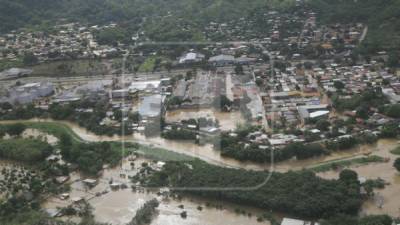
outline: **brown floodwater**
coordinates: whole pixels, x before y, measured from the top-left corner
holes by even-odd
[[[378,214],[385,213],[395,216],[400,216],[400,180],[399,175],[392,166],[395,156],[389,152],[398,145],[397,140],[381,140],[373,145],[363,145],[346,151],[334,153],[328,156],[299,161],[293,160],[274,164],[275,171],[284,172],[290,170],[298,170],[333,160],[359,157],[369,153],[390,159],[389,163],[375,163],[359,166],[350,166],[362,177],[374,179],[379,177],[390,183],[385,189],[376,191],[378,197],[368,201],[363,205],[362,214]],[[125,160],[122,164],[122,168],[105,169],[100,182],[94,189],[87,190],[80,180],[80,174],[73,174],[71,179],[72,185],[71,197],[85,197],[94,207],[95,218],[102,222],[109,222],[115,224],[120,224],[124,223],[134,216],[134,212],[147,200],[157,196],[151,193],[133,192],[129,189],[117,191],[110,191],[108,183],[111,179],[116,179],[120,182],[129,183],[118,176],[122,173],[134,172]],[[160,208],[160,215],[154,220],[153,224],[222,224],[226,224],[225,221],[234,221],[228,224],[258,224],[254,215],[258,214],[256,209],[252,217],[237,215],[234,211],[235,205],[224,203],[225,210],[208,209],[204,206],[202,211],[197,210],[198,205],[206,204],[201,200],[185,199],[181,202],[176,200],[162,201]],[[267,165],[240,162],[232,159],[221,157],[218,151],[213,150],[211,145],[200,146],[193,143],[168,140],[160,138],[147,138],[140,134],[124,137],[117,136],[111,137],[96,135],[73,123],[62,121],[60,122],[68,126],[85,141],[132,141],[163,148],[172,151],[197,157],[207,162],[221,166],[257,170],[271,169],[271,165]],[[51,208],[68,205],[68,201],[64,201],[57,198],[52,198],[44,204],[45,208]],[[327,179],[335,179],[339,176],[337,171],[329,171],[318,175]],[[184,204],[189,217],[184,220],[179,215],[182,210],[175,205]],[[377,202],[381,197],[384,201],[383,207],[379,208]],[[107,194],[97,197],[96,193],[107,191]],[[52,121],[50,120],[29,120],[33,121]],[[7,121],[11,123],[16,121]]]
[[[363,156],[363,154],[373,151],[377,151],[376,145],[366,145],[358,146],[349,150],[332,153],[331,155],[318,157],[306,160],[292,160],[276,163],[267,163],[263,164],[251,162],[243,162],[230,158],[221,156],[219,151],[213,149],[212,144],[200,145],[190,141],[181,141],[164,139],[160,137],[146,137],[142,134],[138,133],[128,136],[122,136],[114,135],[113,137],[97,135],[91,132],[90,132],[74,123],[66,121],[56,121],[49,119],[33,119],[26,122],[57,122],[68,126],[79,136],[84,140],[89,142],[106,141],[118,141],[135,142],[146,145],[162,148],[174,152],[179,153],[198,158],[211,164],[221,166],[233,168],[239,168],[249,170],[265,170],[281,172],[285,172],[291,170],[298,170],[322,163],[334,160]],[[0,121],[0,123],[15,123],[15,121]]]
[[[362,208],[361,214],[388,214],[394,217],[400,217],[400,175],[393,166],[394,160],[399,157],[389,152],[398,146],[398,140],[380,140],[377,144],[373,146],[371,150],[373,151],[372,155],[375,155],[390,159],[389,162],[381,163],[373,163],[365,165],[358,165],[350,166],[349,169],[356,171],[360,177],[363,177],[367,179],[374,179],[381,178],[390,184],[380,191],[379,189],[375,190],[375,197],[365,202]],[[327,179],[337,179],[339,175],[339,171],[328,171],[317,175]],[[383,203],[382,207],[379,206]]]
[[[126,158],[121,165],[115,168],[106,168],[101,176],[98,180],[98,184],[93,189],[88,189],[80,180],[87,178],[77,173],[72,174],[70,181],[71,188],[69,200],[61,200],[56,196],[49,199],[41,206],[46,209],[54,209],[58,207],[65,207],[72,203],[72,199],[79,197],[86,199],[93,208],[93,214],[96,221],[115,225],[126,224],[135,216],[137,210],[147,201],[156,198],[161,202],[158,208],[158,214],[154,218],[152,225],[218,225],[222,224],[239,225],[247,224],[250,225],[269,225],[270,223],[266,221],[261,223],[257,221],[257,217],[263,214],[262,210],[250,207],[241,206],[234,204],[212,200],[207,201],[201,198],[185,197],[180,199],[170,197],[166,198],[158,196],[156,193],[146,191],[142,189],[138,189],[134,191],[130,188],[116,190],[112,190],[109,185],[110,181],[127,184],[130,187],[130,180],[127,178],[137,173],[140,169],[143,162],[151,164],[155,162],[140,158],[134,161],[133,168],[130,163]],[[180,215],[183,211],[187,211],[187,218],[183,219]],[[76,217],[64,217],[63,220],[72,220],[76,221]],[[246,213],[237,213],[236,209],[240,209],[240,211]],[[96,195],[96,193],[104,193],[101,195]],[[127,175],[121,178],[121,174]],[[197,209],[200,205],[201,210]]]

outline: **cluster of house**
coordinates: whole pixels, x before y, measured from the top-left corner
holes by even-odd
[[[338,50],[349,49],[353,49],[365,36],[367,30],[366,26],[360,23],[352,24],[335,24],[327,26],[321,26],[316,23],[317,19],[317,14],[309,10],[299,10],[298,12],[280,13],[272,10],[259,14],[255,14],[254,17],[236,19],[225,23],[210,22],[205,28],[205,32],[209,40],[232,41],[244,40],[254,42],[270,44],[281,44],[281,46],[295,46],[300,52],[291,54],[290,57],[295,58],[301,58],[304,49],[311,48],[319,48],[328,53]],[[338,44],[344,49],[337,49]]]
[[[293,24],[304,24],[306,19],[303,12],[280,13],[273,10],[259,10],[261,11],[253,14],[255,15],[245,18],[234,19],[225,23],[211,22],[205,27],[205,32],[208,38],[212,40],[236,41],[237,40],[255,40],[260,41],[259,37],[266,37],[262,40],[269,42],[275,41],[286,36],[294,35],[297,33],[291,29],[287,29],[289,26],[293,28]]]
[[[358,43],[364,38],[364,32],[367,32],[365,25],[360,23],[350,24],[338,24],[318,26],[316,22],[317,20],[316,14],[310,11],[308,14],[302,30],[300,34],[300,38],[289,38],[293,43],[296,39],[296,44],[301,48],[305,48],[312,45],[314,46],[318,46],[327,51],[335,49],[334,44],[341,43],[345,49],[351,49],[355,48]]]
[[[362,93],[366,88],[378,86],[382,88],[383,93],[394,103],[398,103],[400,99],[399,92],[399,79],[397,75],[387,69],[382,69],[378,66],[375,66],[376,62],[372,62],[372,64],[366,64],[355,66],[340,66],[336,64],[332,64],[324,69],[320,68],[315,68],[312,72],[313,77],[315,77],[325,90],[333,93],[340,91],[342,95],[350,95]]]
[[[262,94],[262,98],[266,112],[266,116],[273,126],[278,127],[292,125],[296,125],[300,123],[304,123],[308,118],[316,118],[328,115],[329,114],[328,105],[321,103],[321,93],[320,95],[318,84],[314,82],[312,77],[304,74],[303,70],[294,67],[290,67],[283,71],[276,69],[273,76],[265,77],[262,73],[258,75],[258,78],[263,79],[266,92]]]
[[[27,53],[33,53],[37,58],[41,62],[53,60],[76,58],[106,57],[115,55],[122,50],[112,47],[98,44],[94,36],[94,32],[116,26],[116,24],[112,24],[104,26],[96,26],[88,27],[82,26],[76,23],[70,23],[72,24],[67,24],[55,26],[54,28],[57,32],[51,33],[22,31],[20,32],[15,31],[0,37],[0,50],[1,48],[0,60],[6,60],[15,61],[23,57]]]

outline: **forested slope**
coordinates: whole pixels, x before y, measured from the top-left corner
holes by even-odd
[[[211,21],[225,21],[236,18],[246,17],[258,10],[268,9],[287,10],[295,9],[296,0],[254,0],[250,1],[236,0],[0,0],[0,33],[4,33],[14,29],[35,25],[38,29],[45,28],[57,21],[79,21],[99,24],[109,22],[123,22],[137,24],[145,17],[150,21],[161,21],[159,16],[170,15],[170,23],[182,18],[189,23],[200,26]],[[368,24],[370,29],[364,45],[365,49],[373,51],[380,48],[391,49],[400,45],[400,0],[304,0],[306,5],[318,13],[319,22],[324,23],[347,22],[362,22]]]

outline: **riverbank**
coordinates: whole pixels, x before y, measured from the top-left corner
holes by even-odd
[[[377,144],[372,147],[372,156],[376,156],[387,159],[387,162],[381,163],[374,163],[358,165],[350,165],[348,168],[358,173],[359,177],[366,179],[383,179],[388,184],[384,189],[376,190],[374,196],[363,204],[361,215],[381,214],[385,213],[393,217],[400,217],[400,175],[393,166],[393,162],[398,156],[390,152],[398,146],[397,140],[393,139],[391,140],[380,140]],[[340,170],[331,170],[319,173],[317,175],[325,179],[338,179]]]
[[[142,147],[141,151],[150,156],[155,157],[161,161],[163,156],[167,160],[179,159],[183,157],[185,160],[197,158],[210,164],[230,168],[260,171],[266,170],[280,172],[286,172],[292,170],[298,170],[307,169],[334,161],[357,158],[378,151],[376,147],[383,139],[374,144],[368,145],[360,145],[345,151],[338,151],[326,156],[322,156],[304,160],[289,160],[277,163],[272,162],[264,164],[249,162],[242,162],[234,159],[221,156],[219,151],[214,150],[212,145],[206,145],[200,146],[192,142],[168,140],[158,137],[147,138],[143,135],[137,133],[129,136],[103,136],[92,133],[74,123],[66,121],[57,121],[50,119],[30,119],[32,120],[0,121],[0,124],[25,123],[28,127],[38,129],[43,132],[47,132],[58,137],[63,133],[72,136],[74,141],[79,142],[100,142],[105,141],[110,142],[137,143]]]
[[[332,163],[327,159],[331,157],[335,158],[339,156],[344,157],[350,157],[347,155],[363,155],[367,153],[373,156],[376,155],[383,158],[390,154],[390,151],[397,146],[396,140],[380,140],[377,144],[366,146],[361,146],[343,154],[343,152],[337,153],[328,157],[318,158],[323,160],[314,159],[297,162],[285,162],[285,165],[281,164],[276,165],[282,168],[290,168],[282,171],[296,170],[300,170],[305,168],[309,168],[313,166],[319,166],[325,162]],[[104,138],[94,135],[80,127],[68,122],[58,121],[45,121],[39,120],[37,121],[4,121],[0,123],[6,123],[10,124],[18,122],[23,123],[32,129],[36,129],[44,133],[48,133],[58,137],[64,134],[73,135],[73,140],[77,142],[96,142],[96,140],[84,138],[88,135],[93,138],[101,139]],[[146,157],[155,160],[161,160],[165,161],[170,156],[169,160],[174,161],[185,160],[185,161],[193,159],[193,157],[156,147],[155,145],[147,143],[138,149],[139,152]],[[385,170],[390,172],[395,178],[395,170],[387,163],[380,163],[363,164],[359,165],[350,164],[345,166],[352,168],[370,168],[372,171],[377,165],[384,166]],[[380,212],[370,205],[374,205],[374,200],[364,203],[362,210],[363,213],[367,212],[378,213]],[[337,178],[339,171],[328,171],[317,175],[328,179]],[[392,198],[397,190],[395,186],[392,186],[388,189],[382,190],[387,199]],[[100,140],[103,141],[109,140],[112,141],[117,142],[125,141],[126,137],[103,137],[107,140]],[[125,169],[117,167],[114,171],[112,177],[120,177],[122,171],[126,171]],[[128,139],[127,143],[134,143],[136,139]],[[388,204],[392,207],[398,203],[392,201]],[[287,163],[293,163],[293,167],[284,167],[290,164]],[[103,183],[107,184],[110,180],[105,179]],[[101,205],[107,205],[107,203],[98,203]],[[392,210],[389,215],[394,215]],[[308,163],[309,163],[307,167],[303,166]],[[75,132],[77,130],[83,134]],[[107,169],[102,172],[107,173]],[[125,182],[129,185],[129,180]],[[223,166],[228,168],[230,166]]]

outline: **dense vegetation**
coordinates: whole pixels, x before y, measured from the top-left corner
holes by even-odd
[[[393,166],[394,166],[396,170],[400,172],[400,158],[397,158],[394,163]]]
[[[197,135],[196,131],[185,129],[172,128],[171,130],[167,130],[163,132],[162,132],[161,136],[164,138],[168,139],[181,140],[195,140]]]
[[[115,134],[120,134],[122,127],[117,127],[101,125],[101,121],[106,117],[107,103],[104,101],[89,101],[83,100],[81,101],[63,105],[55,104],[51,105],[48,111],[35,108],[32,104],[24,106],[15,106],[9,109],[13,109],[5,112],[0,112],[0,120],[17,120],[37,118],[49,118],[57,120],[66,120],[78,123],[81,126],[98,135],[107,135],[111,136]],[[80,111],[76,109],[92,109],[92,112],[84,111]],[[125,128],[125,134],[129,134],[129,130]],[[4,108],[1,105],[0,108]]]
[[[363,44],[361,50],[365,52],[372,52],[374,53],[382,48],[391,51],[394,49],[398,49],[400,38],[399,40],[400,29],[399,15],[400,2],[396,0],[382,0],[378,1],[374,0],[361,0],[363,1],[345,0],[340,1],[334,0],[308,0],[310,5],[321,17],[322,23],[349,22],[362,22],[369,25],[369,32],[366,39]]]
[[[214,144],[215,148],[219,150],[223,156],[231,157],[243,161],[250,161],[262,163],[271,162],[272,158],[276,162],[287,160],[295,157],[298,159],[305,159],[323,155],[329,153],[319,144],[308,144],[296,143],[290,144],[282,148],[273,151],[271,147],[265,148],[260,148],[258,144],[247,144],[241,143],[242,139],[239,137],[233,137],[228,134],[222,134]]]
[[[150,224],[152,220],[155,213],[156,213],[156,209],[159,205],[159,203],[157,199],[152,199],[144,204],[140,209],[138,209],[135,216],[128,225],[145,225]]]
[[[338,225],[336,224],[345,225],[391,225],[393,221],[389,216],[385,215],[372,215],[366,216],[360,219],[355,217],[344,215],[337,215],[337,216],[330,218],[326,220],[322,221],[321,225]]]
[[[44,160],[48,156],[52,153],[53,149],[50,145],[45,142],[39,140],[31,139],[11,139],[9,140],[0,140],[0,158],[6,159],[17,160],[22,162],[33,163]]]
[[[356,94],[347,99],[340,98],[340,96],[333,96],[332,99],[335,108],[339,111],[351,110],[355,110],[359,111],[363,109],[369,110],[367,109],[370,107],[376,107],[380,106],[384,103],[388,102],[387,98],[383,95],[382,90],[379,88],[370,88],[366,90],[361,94]]]
[[[359,192],[360,186],[357,180],[357,174],[343,175],[340,180],[324,180],[316,176],[314,173],[305,171],[282,173],[273,173],[267,183],[263,183],[269,176],[268,172],[257,172],[224,168],[210,165],[200,161],[192,161],[190,162],[171,162],[166,165],[162,171],[154,174],[150,179],[147,185],[152,186],[166,186],[190,188],[191,187],[215,187],[222,190],[210,191],[203,191],[199,189],[182,191],[182,192],[236,202],[242,204],[246,204],[280,212],[284,212],[301,217],[312,218],[328,217],[340,213],[351,214],[355,215],[358,211],[362,202],[361,196]],[[244,190],[224,190],[224,188],[234,188],[236,187],[244,187]]]
[[[104,164],[108,164],[114,167],[120,161],[123,156],[121,151],[122,147],[119,143],[101,142],[97,143],[74,143],[69,135],[62,135],[60,141],[59,145],[61,149],[61,154],[65,160],[77,164],[80,170],[89,174],[95,175],[102,170]]]
[[[347,137],[341,137],[334,139],[337,135],[331,137],[323,142],[318,143],[312,142],[317,140],[312,140],[307,135],[307,133],[304,134],[307,143],[293,143],[289,144],[284,147],[273,150],[273,148],[267,144],[263,146],[262,144],[254,143],[249,143],[249,141],[254,140],[252,133],[257,130],[257,127],[253,127],[240,127],[236,130],[237,136],[233,136],[228,133],[223,133],[214,141],[214,148],[220,151],[222,156],[232,157],[241,161],[250,161],[262,163],[271,162],[272,158],[276,162],[287,160],[293,158],[300,160],[311,158],[323,155],[327,155],[334,151],[347,150],[359,144],[371,144],[377,141],[378,137],[371,133],[363,133]],[[384,126],[381,137],[395,137],[398,133],[398,129],[395,123],[389,127]]]
[[[30,0],[0,0],[0,31],[4,32],[23,27],[30,27],[51,32],[50,24],[61,20],[86,22],[91,23],[122,22],[127,30],[117,32],[117,39],[123,41],[127,38],[120,36],[127,34],[131,35],[135,32],[143,21],[144,16],[148,18],[142,26],[152,40],[171,40],[186,39],[197,40],[202,39],[201,26],[212,21],[225,22],[232,19],[262,15],[262,10],[273,9],[287,11],[295,9],[296,0],[254,0],[249,2],[237,0],[204,1],[200,0],[153,0],[150,5],[146,0],[110,0],[106,1],[100,0],[83,1],[79,0],[62,0],[58,1],[46,0],[37,0],[34,5]],[[306,6],[317,12],[321,23],[331,24],[338,22],[348,23],[353,22],[362,22],[369,25],[369,32],[361,50],[365,52],[374,52],[383,48],[391,51],[399,47],[399,13],[400,3],[396,0],[383,0],[379,1],[371,0],[356,1],[350,0],[337,1],[333,0],[305,0]],[[99,35],[101,40],[109,43],[110,31]],[[189,28],[185,30],[179,29],[178,24]],[[262,28],[265,24],[261,23],[257,26]]]

